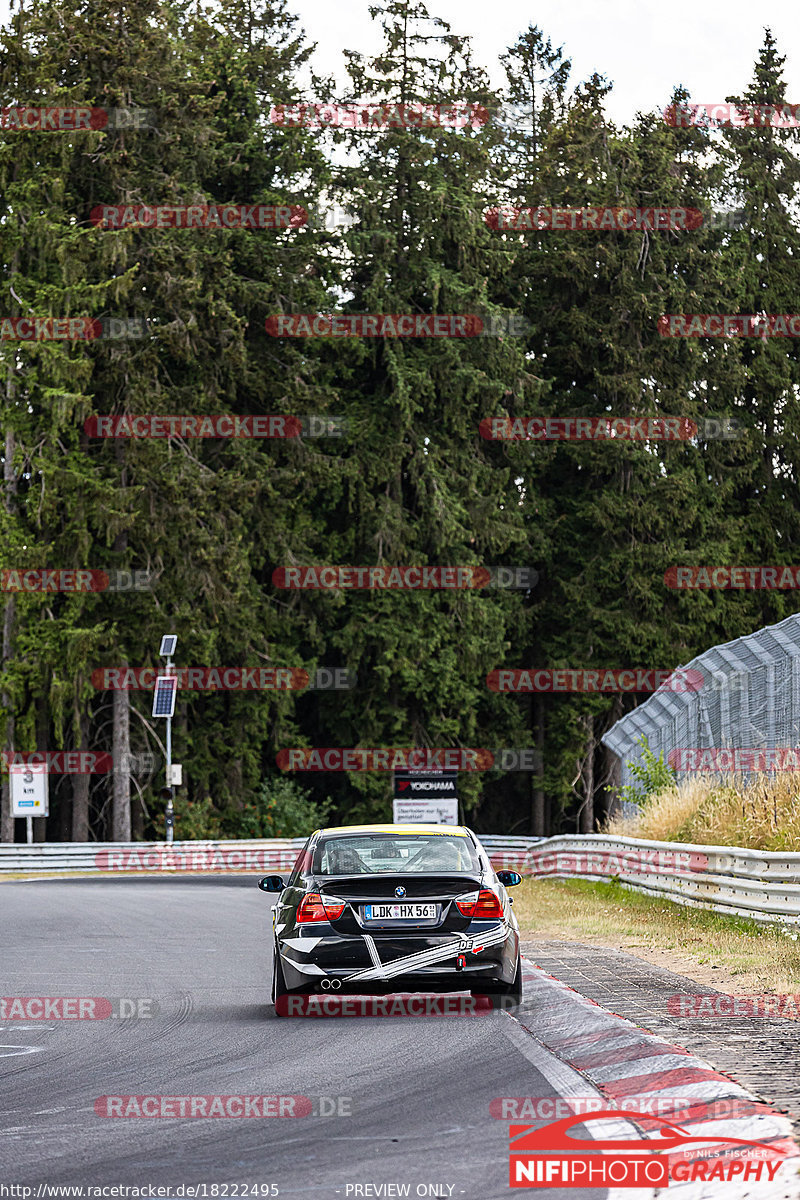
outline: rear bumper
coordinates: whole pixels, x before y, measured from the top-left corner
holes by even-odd
[[[484,930],[470,930],[469,937],[437,936],[405,938],[365,938],[361,936],[342,936],[333,932],[306,937],[289,937],[278,942],[286,985],[290,990],[329,991],[331,979],[337,981],[336,991],[352,994],[384,994],[402,990],[440,992],[475,990],[491,984],[509,984],[514,980],[519,949],[518,931],[504,923],[491,925]],[[463,969],[458,966],[459,956],[463,962]]]

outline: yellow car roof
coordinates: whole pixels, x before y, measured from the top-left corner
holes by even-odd
[[[416,834],[443,835],[466,837],[468,832],[464,827],[438,824],[419,824],[402,825],[397,824],[374,824],[327,827],[314,832],[327,834],[334,833],[379,833],[389,835],[412,835]]]

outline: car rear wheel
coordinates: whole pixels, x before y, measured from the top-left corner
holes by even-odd
[[[275,948],[273,958],[272,995],[273,1005],[276,1005],[278,998],[288,995],[290,990],[286,987],[280,956]],[[276,1015],[283,1015],[281,1014],[276,1007]]]
[[[502,989],[499,994],[505,997],[512,1006],[520,1005],[522,998],[522,973],[521,956],[518,955],[514,981],[509,985],[502,985]]]
[[[477,989],[473,990],[472,995],[480,994],[490,995],[495,1002],[492,1007],[505,1009],[518,1006],[522,1000],[522,974],[521,957],[518,956],[514,980],[509,984],[498,983],[487,987],[482,992]]]
[[[279,998],[291,995],[305,995],[309,993],[311,988],[307,986],[292,989],[287,986],[280,956],[276,947],[273,953],[272,999],[273,1005],[276,1005],[276,1016],[285,1015],[278,1010],[276,1003]]]

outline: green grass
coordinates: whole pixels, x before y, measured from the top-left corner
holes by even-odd
[[[566,940],[633,950],[670,951],[700,966],[713,965],[740,979],[742,990],[800,992],[800,943],[785,934],[779,925],[763,925],[748,919],[685,906],[630,891],[617,882],[598,883],[576,880],[549,880],[527,879],[513,891],[516,913],[523,939]]]

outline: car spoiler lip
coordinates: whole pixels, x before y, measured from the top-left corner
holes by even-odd
[[[399,884],[405,884],[411,879],[425,879],[464,883],[464,893],[487,887],[486,872],[476,872],[466,875],[456,872],[414,872],[405,874],[376,873],[372,875],[361,873],[338,875],[330,875],[312,874],[307,877],[305,890],[323,892],[327,894],[335,894],[336,887],[342,884],[364,885],[365,892],[369,887],[368,880],[373,879]],[[416,897],[406,897],[412,903]]]

